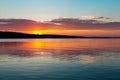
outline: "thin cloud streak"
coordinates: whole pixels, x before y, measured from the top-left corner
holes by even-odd
[[[120,22],[108,22],[96,20],[93,20],[89,19],[91,20],[86,20],[74,18],[58,18],[60,19],[55,19],[50,22],[55,23],[59,24],[57,23],[61,24],[61,28],[63,26],[67,26],[63,28],[67,29],[73,29],[88,30],[118,30],[119,29],[120,31]],[[99,17],[99,19],[103,18],[105,17]]]

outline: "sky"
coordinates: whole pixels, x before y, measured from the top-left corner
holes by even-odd
[[[104,24],[102,28],[95,28],[95,25],[92,27],[78,28],[78,24],[77,27],[72,25],[75,23],[72,23],[71,27],[70,25],[71,23],[67,24],[69,23],[62,22],[66,20],[62,20],[61,22],[54,22],[54,19],[59,19],[57,20],[64,18],[68,19],[72,22],[76,17],[76,19],[93,20],[105,21],[110,22],[120,22],[120,0],[0,0],[0,19],[24,19],[33,20],[39,22],[49,21],[51,23],[52,21],[52,24],[57,24],[51,26],[51,25],[47,23],[47,24],[40,26],[37,25],[35,32],[40,32],[40,30],[42,30],[41,33],[43,33],[43,29],[40,29],[43,28],[45,25],[50,26],[52,27],[50,28],[46,28],[46,32],[49,33],[54,33],[72,35],[70,34],[79,35],[85,35],[89,34],[89,36],[97,36],[97,35],[101,36],[120,36],[120,27],[118,24],[118,23],[113,26]],[[7,29],[5,26],[5,30],[10,30],[10,29],[15,31],[15,30],[19,31],[19,27],[13,27],[13,25],[12,24],[9,28],[7,25]],[[20,30],[20,31],[25,32],[30,31],[31,26],[25,26],[30,29],[26,29],[25,31],[22,30],[23,26]],[[59,25],[63,25],[65,27],[62,27],[63,32],[62,31],[60,32],[61,29],[57,28],[62,26]],[[101,27],[98,22],[96,25],[96,26]],[[4,30],[4,28],[2,25],[2,29],[0,25],[0,29],[3,30]],[[89,24],[88,23],[84,23],[87,24],[83,26],[89,26]],[[3,21],[1,22],[0,23],[3,25]],[[78,23],[82,23],[80,20]],[[81,25],[79,24],[79,26],[82,26],[82,24]],[[32,26],[35,27],[36,25]],[[68,27],[69,25],[70,27],[70,28]],[[37,28],[40,27],[42,27],[41,28]],[[92,21],[91,23],[93,23]],[[40,24],[42,24],[41,22]],[[58,27],[56,27],[57,25]],[[94,34],[98,34],[96,35]],[[66,24],[63,24],[64,23]]]
[[[120,17],[120,8],[119,3],[120,5],[120,0],[0,0],[0,13],[1,11],[0,17],[5,18],[24,18],[31,19],[39,21],[45,21],[61,17],[75,17],[79,18],[83,16],[103,16],[112,18],[117,19],[119,19]]]

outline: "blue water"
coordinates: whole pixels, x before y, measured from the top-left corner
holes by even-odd
[[[0,41],[0,80],[120,80],[120,39],[68,39],[53,39],[55,40],[49,39],[3,39],[1,40]]]

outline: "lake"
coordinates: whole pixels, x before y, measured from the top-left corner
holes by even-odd
[[[120,80],[120,39],[0,39],[0,80]]]

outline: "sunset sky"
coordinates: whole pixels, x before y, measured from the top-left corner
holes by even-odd
[[[66,35],[93,36],[120,36],[120,0],[0,0],[0,30],[3,31],[13,31],[29,33],[40,34],[62,34]]]

